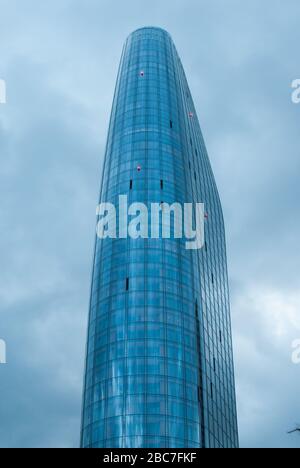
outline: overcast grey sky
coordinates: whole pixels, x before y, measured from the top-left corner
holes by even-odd
[[[132,30],[145,25],[161,26],[171,33],[186,71],[223,203],[227,236],[240,437],[242,447],[300,447],[300,436],[285,434],[300,418],[300,366],[291,362],[291,342],[300,337],[299,241],[300,105],[291,103],[291,81],[300,77],[299,45],[300,41],[300,0],[252,0],[248,3],[237,0],[44,0],[0,0],[0,77],[7,83],[7,104],[0,106],[0,337],[6,340],[8,364],[0,366],[0,447],[77,447],[79,437],[81,394],[95,216],[106,135],[117,69],[124,40]]]

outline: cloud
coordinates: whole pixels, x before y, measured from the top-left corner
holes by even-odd
[[[255,285],[246,290],[239,291],[234,297],[233,307],[236,312],[235,324],[236,368],[238,387],[238,403],[240,427],[240,434],[243,445],[250,447],[293,447],[297,442],[297,438],[287,434],[287,431],[293,429],[299,418],[297,419],[300,409],[298,398],[300,387],[299,379],[300,367],[292,363],[292,341],[300,336],[299,308],[300,304],[300,296],[298,292],[287,297],[286,293],[279,290],[269,290],[261,286]]]
[[[2,396],[0,404],[0,446],[36,447],[59,446],[77,446],[79,437],[84,345],[86,328],[94,223],[94,206],[90,201],[97,198],[99,174],[99,154],[101,146],[93,133],[85,124],[86,112],[83,106],[54,90],[49,85],[44,67],[20,58],[8,73],[11,91],[16,99],[9,101],[1,115],[2,138],[1,143],[3,162],[1,169],[1,261],[2,267],[0,275],[1,321],[1,333],[7,344],[7,364],[0,367]],[[22,70],[22,82],[17,79],[17,70]]]

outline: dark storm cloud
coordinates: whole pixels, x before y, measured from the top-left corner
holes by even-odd
[[[184,64],[223,202],[227,233],[241,446],[297,446],[299,439],[285,433],[300,417],[299,393],[300,367],[291,363],[291,341],[300,337],[299,310],[300,305],[299,284],[299,140],[300,106],[292,105],[290,85],[293,79],[300,78],[299,62],[296,58],[296,47],[300,38],[299,26],[300,6],[296,0],[243,3],[235,0],[183,1],[98,1],[56,0],[51,2],[0,0],[0,78],[6,79],[8,104],[0,106],[0,226],[1,230],[0,253],[0,337],[7,341],[8,364],[0,367],[1,394],[0,405],[0,446],[77,446],[79,434],[82,374],[93,240],[94,218],[107,127],[118,63],[125,38],[135,28],[145,25],[160,25],[171,33]]]

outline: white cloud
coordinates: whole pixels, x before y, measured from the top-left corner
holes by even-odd
[[[300,390],[300,367],[292,363],[292,342],[300,333],[299,312],[300,296],[298,291],[275,290],[261,284],[257,286],[253,285],[247,290],[240,290],[233,301],[235,356],[238,403],[241,442],[242,446],[279,447],[293,446],[295,439],[287,434],[288,429],[292,428],[300,412],[300,407],[297,396]]]

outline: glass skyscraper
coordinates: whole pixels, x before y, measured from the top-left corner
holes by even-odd
[[[127,447],[186,448],[238,447],[238,438],[224,224],[220,201],[191,95],[180,59],[169,34],[160,28],[147,27],[136,30],[128,37],[123,50],[112,108],[99,201],[113,203],[118,209],[119,195],[127,195],[129,204],[133,202],[152,203],[205,203],[205,246],[198,250],[186,250],[184,239],[142,238],[96,239],[91,292],[82,416],[81,447],[110,448]]]

